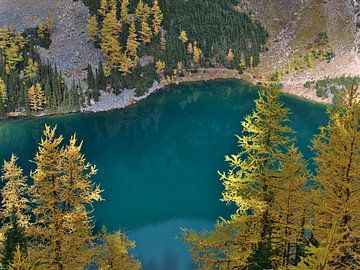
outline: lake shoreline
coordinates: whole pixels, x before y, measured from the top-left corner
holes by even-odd
[[[241,74],[236,70],[221,68],[214,68],[206,69],[198,69],[198,72],[193,74],[187,74],[182,77],[177,76],[174,81],[169,82],[163,79],[160,83],[155,80],[153,85],[143,96],[135,96],[135,89],[125,89],[118,95],[113,94],[103,91],[102,90],[99,102],[94,102],[89,106],[82,108],[78,111],[60,112],[43,112],[37,115],[35,114],[27,115],[25,112],[13,113],[8,114],[5,118],[0,118],[0,121],[9,120],[40,118],[44,117],[65,115],[77,113],[94,113],[105,112],[123,109],[132,105],[163,89],[176,85],[178,85],[205,82],[229,80],[244,81],[254,86],[265,87],[261,82],[253,78],[252,74],[248,72]],[[284,94],[303,99],[304,101],[309,102],[318,103],[326,105],[331,104],[329,100],[322,100],[315,95],[309,95],[308,91],[306,96],[301,93],[303,92],[295,92],[290,90],[292,89],[283,88],[282,91]]]

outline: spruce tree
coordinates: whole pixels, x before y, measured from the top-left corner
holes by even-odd
[[[10,222],[4,235],[4,247],[1,253],[2,255],[1,260],[2,266],[6,269],[13,269],[10,266],[14,259],[17,249],[19,249],[18,252],[20,252],[22,256],[26,256],[27,252],[27,241],[25,233],[25,228],[20,225],[19,219],[17,215],[17,211],[14,207],[10,216]]]

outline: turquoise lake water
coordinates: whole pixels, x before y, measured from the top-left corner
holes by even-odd
[[[198,230],[211,229],[219,216],[227,218],[233,209],[220,201],[222,188],[217,171],[227,169],[224,156],[238,151],[235,135],[241,132],[240,123],[245,115],[250,113],[254,107],[253,101],[257,98],[257,88],[238,81],[217,81],[217,82],[180,85],[165,89],[126,109],[103,113],[91,114],[77,114],[36,119],[19,120],[0,122],[0,160],[8,159],[13,151],[21,157],[19,162],[27,171],[32,168],[29,162],[33,157],[45,123],[58,126],[58,132],[63,134],[67,140],[75,131],[79,139],[84,140],[83,151],[89,161],[97,165],[99,172],[95,179],[103,188],[105,201],[95,204],[96,228],[105,225],[111,230],[120,229],[125,230],[131,240],[135,240],[137,245],[134,253],[142,262],[144,270],[181,270],[194,269],[186,249],[180,240],[175,239],[180,233],[180,227],[190,227]],[[310,158],[309,142],[319,126],[326,124],[325,106],[308,102],[292,97],[284,96],[283,101],[291,111],[292,126],[296,131],[297,143],[306,158]]]

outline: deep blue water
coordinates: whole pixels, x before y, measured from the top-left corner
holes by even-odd
[[[141,260],[145,270],[173,270],[194,269],[190,257],[182,242],[175,237],[180,234],[180,227],[189,227],[199,230],[212,228],[218,217],[228,217],[233,209],[220,201],[222,188],[217,172],[226,169],[225,155],[238,151],[235,135],[241,132],[240,123],[245,115],[251,113],[257,94],[257,88],[238,81],[217,81],[219,82],[189,84],[176,86],[165,89],[126,109],[103,113],[91,114],[77,114],[36,119],[18,120],[0,122],[0,159],[8,159],[12,151],[20,156],[20,164],[28,171],[31,167],[29,162],[33,157],[45,123],[58,126],[58,131],[68,139],[74,132],[84,143],[83,151],[89,161],[97,165],[99,172],[95,179],[103,188],[105,201],[95,204],[95,214],[97,228],[105,224],[110,230],[120,229],[125,230],[131,240],[135,240],[137,245],[134,253]],[[292,127],[296,130],[297,144],[307,159],[312,155],[308,146],[318,127],[327,121],[325,106],[308,102],[294,97],[284,96],[283,101],[291,111]]]

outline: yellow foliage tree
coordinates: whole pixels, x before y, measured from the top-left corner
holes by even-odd
[[[43,110],[44,110],[46,103],[46,98],[44,92],[44,91],[39,83],[37,83],[33,85],[28,89],[28,96],[30,107],[32,111],[37,112]]]
[[[98,10],[98,13],[103,17],[105,17],[106,14],[108,9],[108,1],[106,0],[100,0],[100,6]]]
[[[151,8],[146,4],[140,4],[141,0],[136,10],[137,16],[140,20],[141,29],[140,30],[140,38],[143,44],[146,44],[151,42],[152,34],[152,30],[150,26],[148,21],[151,13]]]
[[[183,43],[186,43],[188,40],[187,33],[185,31],[181,31],[179,36],[179,40]]]
[[[152,19],[153,25],[152,23],[153,31],[155,36],[159,34],[161,26],[161,25],[163,18],[163,14],[159,6],[158,1],[159,0],[154,0],[153,3],[152,9],[153,21]]]
[[[326,250],[326,256],[324,258],[323,268],[315,268],[318,269],[356,269],[354,262],[359,261],[359,255],[358,242],[360,238],[360,210],[359,206],[360,196],[360,183],[359,179],[360,173],[360,91],[358,87],[351,87],[342,93],[339,103],[333,108],[328,110],[329,118],[328,124],[320,129],[320,134],[316,136],[313,142],[313,148],[316,154],[315,160],[317,167],[315,181],[319,185],[314,191],[314,204],[315,216],[314,225],[312,231],[320,249]]]
[[[4,105],[6,103],[7,97],[7,93],[6,86],[4,81],[0,76],[0,97],[2,100]]]
[[[8,270],[34,270],[38,269],[35,263],[30,261],[31,260],[22,253],[19,245],[18,244],[14,253],[14,257],[13,260],[9,266]]]
[[[96,168],[86,161],[84,155],[81,154],[82,143],[78,144],[76,137],[72,136],[67,145],[62,146],[63,136],[55,137],[56,129],[45,126],[44,135],[40,143],[34,161],[36,168],[31,175],[33,179],[32,197],[33,212],[36,218],[32,227],[32,240],[29,244],[29,254],[34,261],[41,261],[41,269],[83,269],[91,263],[91,259],[94,254],[93,243],[94,237],[91,232],[93,226],[87,207],[92,206],[93,202],[101,200],[101,189],[93,183],[91,179],[96,172]]]
[[[194,46],[193,51],[193,61],[196,66],[200,61],[202,54],[201,49],[196,46]]]
[[[37,62],[32,60],[30,57],[29,59],[24,71],[25,71],[25,76],[28,80],[32,81],[37,75],[39,70],[39,66]]]
[[[98,250],[96,263],[104,270],[116,270],[120,269],[135,270],[140,270],[141,266],[140,262],[136,260],[133,256],[129,254],[129,250],[135,248],[135,242],[129,241],[123,233],[119,231],[112,234],[107,233],[104,229],[99,237],[100,244],[97,249]]]
[[[137,56],[137,51],[139,44],[138,39],[137,41],[137,36],[135,22],[133,19],[130,24],[129,31],[129,33],[126,46],[127,52],[128,52],[130,56],[135,57]]]
[[[189,55],[193,54],[193,46],[191,42],[190,42],[187,47],[187,50],[188,54],[191,54]]]
[[[234,54],[232,50],[233,49],[229,49],[229,50],[226,57],[227,61],[230,62],[234,60]]]
[[[133,67],[133,63],[131,59],[128,55],[124,54],[123,54],[121,59],[119,70],[120,71],[125,74],[129,73],[130,69]]]
[[[19,47],[13,42],[11,42],[9,46],[5,49],[5,65],[6,63],[5,70],[7,74],[9,74],[15,70],[16,70],[17,64],[23,60],[22,52],[21,51]]]
[[[128,22],[130,17],[129,14],[128,8],[129,4],[129,0],[122,0],[121,5],[121,21],[124,23]]]
[[[18,158],[13,154],[9,161],[4,161],[2,169],[2,182],[4,183],[1,192],[2,202],[1,213],[1,217],[8,223],[12,214],[16,214],[20,225],[26,228],[29,223],[29,202],[28,198],[29,192],[29,188],[26,182],[26,178],[23,174],[23,170],[17,165]]]
[[[88,20],[86,27],[87,31],[89,35],[88,41],[90,41],[92,42],[96,41],[98,35],[99,29],[98,23],[97,19],[95,15],[92,15]]]
[[[0,50],[4,50],[8,45],[10,45],[11,38],[11,34],[10,36],[8,29],[6,25],[3,25],[1,29],[0,30]]]
[[[52,32],[55,24],[54,21],[53,17],[53,13],[50,11],[49,10],[47,19],[47,23],[46,25],[49,32]]]
[[[159,59],[156,63],[156,72],[159,74],[163,74],[165,69],[165,62]]]
[[[47,29],[46,23],[42,22],[40,22],[38,26],[37,34],[40,39],[44,39],[46,37]]]

